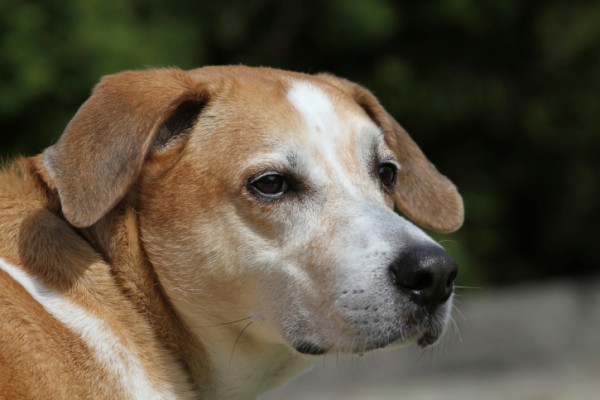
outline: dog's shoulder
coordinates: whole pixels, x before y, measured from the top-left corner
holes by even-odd
[[[41,198],[38,186],[35,181],[32,171],[34,161],[30,158],[18,158],[0,167],[0,216],[9,217],[9,212],[17,212],[30,208],[34,205],[32,201],[37,200],[37,205],[40,206],[45,203],[43,196]]]
[[[47,282],[52,282],[53,278],[42,270],[34,270],[42,265],[48,267],[61,251],[55,247],[52,251],[56,253],[39,252],[45,242],[74,235],[56,214],[51,212],[52,200],[33,172],[33,159],[20,158],[0,170],[0,322],[0,392],[13,398],[50,398],[59,394],[50,395],[49,388],[54,387],[54,382],[70,377],[62,397],[95,395],[89,391],[89,385],[75,378],[84,376],[92,364],[81,356],[79,365],[72,363],[71,355],[75,353],[83,355],[90,352],[79,337],[47,312],[44,305],[32,293],[52,294],[52,290],[45,292]],[[108,383],[109,376],[98,370],[97,380]],[[37,385],[22,385],[33,379]]]
[[[41,191],[32,172],[32,164],[31,159],[19,158],[0,169],[0,258],[14,262],[18,262],[19,258],[18,249],[19,233],[23,228],[23,224],[29,216],[47,209],[48,203],[47,198]]]
[[[65,270],[65,268],[51,268],[62,264],[71,267],[91,258],[99,258],[94,250],[60,215],[60,207],[58,198],[53,188],[47,185],[37,165],[39,158],[20,158],[0,170],[0,258],[34,272],[35,268]],[[55,279],[45,273],[49,271],[39,271],[40,279],[51,282]]]
[[[43,178],[37,166],[40,162],[39,157],[31,157],[29,158],[18,158],[9,163],[0,166],[0,223],[11,221],[18,219],[37,209],[57,209],[58,205],[56,196],[51,196],[51,191],[47,186],[43,184]],[[0,224],[0,229],[5,232],[6,227]]]

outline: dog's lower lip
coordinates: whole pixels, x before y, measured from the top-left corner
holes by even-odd
[[[309,342],[299,342],[295,347],[296,351],[303,354],[310,355],[321,355],[327,353],[327,350],[322,348],[321,347]]]
[[[429,331],[428,331],[424,333],[422,337],[418,339],[417,344],[420,348],[425,348],[432,345],[438,340],[439,336],[434,334]]]

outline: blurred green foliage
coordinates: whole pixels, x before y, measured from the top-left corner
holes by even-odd
[[[211,64],[235,64],[266,65],[309,72],[329,71],[359,82],[372,89],[386,107],[409,130],[434,163],[458,185],[466,201],[467,221],[461,232],[437,237],[463,265],[462,284],[495,284],[560,275],[584,276],[595,272],[599,254],[592,242],[599,219],[600,167],[600,2],[577,0],[428,0],[400,1],[384,0],[325,1],[311,0],[235,0],[216,2],[200,1],[134,0],[111,2],[98,0],[32,1],[1,0],[0,13],[0,155],[33,154],[53,143],[100,76],[126,69],[176,65],[185,68]]]

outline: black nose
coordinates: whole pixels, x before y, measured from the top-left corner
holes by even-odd
[[[458,267],[454,260],[440,247],[428,245],[410,247],[403,251],[400,255],[390,266],[390,270],[393,282],[399,289],[409,294],[416,303],[430,309],[434,309],[448,300],[454,289],[454,281],[458,273]]]

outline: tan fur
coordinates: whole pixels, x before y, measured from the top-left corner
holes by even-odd
[[[263,212],[275,212],[272,205],[257,203],[240,190],[249,176],[239,176],[239,168],[258,143],[268,144],[269,135],[302,129],[291,105],[283,100],[290,79],[308,80],[322,87],[347,112],[365,112],[381,127],[402,168],[395,200],[398,207],[415,222],[438,231],[453,231],[461,225],[463,216],[462,202],[454,186],[429,163],[413,141],[365,89],[331,76],[311,76],[267,69],[210,67],[186,72],[174,69],[127,72],[104,78],[67,127],[59,142],[37,157],[18,159],[0,173],[0,257],[102,320],[141,361],[150,381],[159,388],[169,387],[182,398],[211,398],[219,396],[223,371],[215,370],[215,358],[240,356],[267,349],[270,326],[251,325],[240,340],[240,324],[222,323],[248,317],[244,304],[256,300],[260,289],[242,269],[245,255],[237,252],[245,245],[243,236],[230,233],[250,228],[265,241],[286,241],[281,228],[262,219]],[[0,398],[20,399],[122,398],[111,372],[96,361],[81,339],[45,311],[23,288],[0,269]],[[152,145],[172,114],[186,102],[204,107],[192,134],[181,135],[158,150]],[[202,282],[196,290],[206,294],[204,304],[195,304],[194,315],[173,306],[188,301],[181,291],[187,282]],[[231,354],[215,354],[219,342],[236,343]],[[227,282],[211,270],[216,267],[235,271]],[[232,202],[248,204],[243,215],[236,215]],[[221,315],[225,304],[230,304],[233,293],[237,301],[228,315]],[[316,279],[326,279],[328,273],[325,267],[309,273],[324,275]],[[352,169],[352,157],[341,161]],[[184,269],[193,257],[196,267]],[[192,231],[192,224],[204,227],[202,231]],[[205,314],[194,325],[199,309]],[[221,134],[243,131],[245,136]],[[303,140],[292,136],[285,140]]]
[[[119,253],[103,253],[118,263],[119,268],[111,269],[97,252],[74,231],[59,215],[55,194],[50,192],[36,171],[37,159],[16,160],[11,169],[0,175],[0,230],[3,234],[0,249],[0,255],[61,294],[97,314],[120,334],[122,340],[138,351],[159,384],[166,384],[165,378],[179,380],[184,388],[187,377],[181,372],[204,359],[200,356],[190,365],[181,365],[167,351],[186,351],[187,338],[176,330],[179,323],[161,300],[150,270],[143,267],[144,258],[138,254],[137,241],[127,242],[127,223],[120,226],[121,232],[111,234],[113,244]],[[11,290],[0,290],[0,329],[2,342],[0,357],[8,359],[0,364],[0,393],[10,398],[44,399],[101,398],[114,396],[109,382],[115,378],[99,367],[79,338],[51,317],[19,287],[3,274],[2,285]],[[131,288],[120,284],[120,274],[126,274],[132,270],[138,274]],[[114,212],[103,220],[104,225],[111,223],[118,213]],[[165,343],[158,343],[157,335],[162,335],[165,330]],[[16,380],[10,379],[2,380],[8,376],[14,376]],[[209,368],[202,365],[203,372]],[[135,235],[135,227],[130,232]]]

